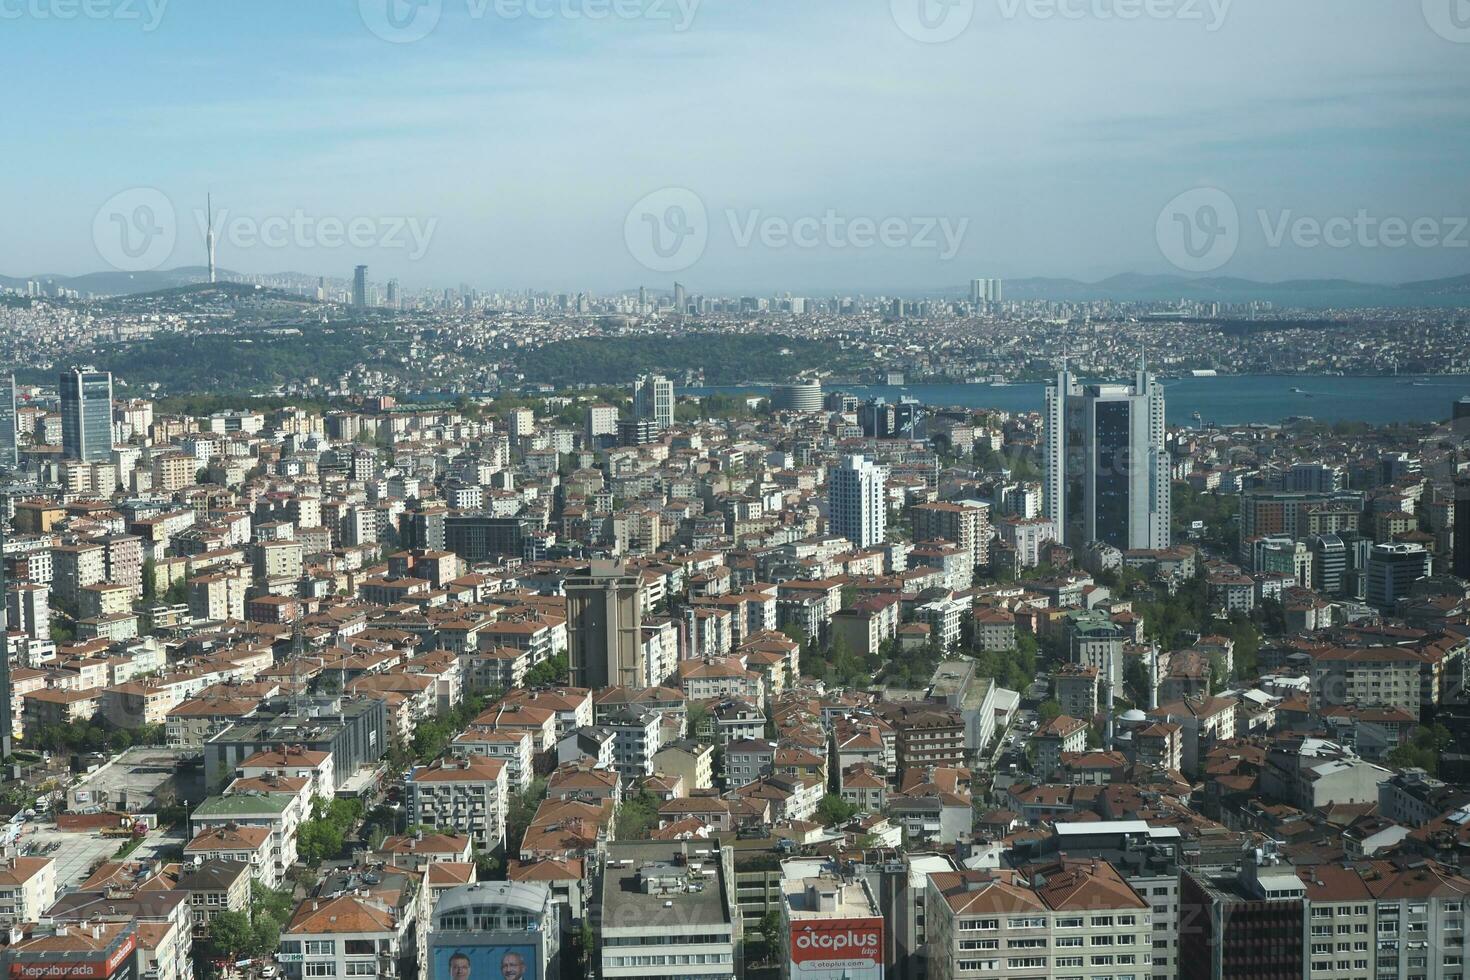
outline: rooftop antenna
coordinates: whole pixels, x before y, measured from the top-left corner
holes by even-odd
[[[206,239],[208,272],[210,284],[216,284],[216,253],[214,228],[212,220],[212,195],[207,193],[207,224]]]

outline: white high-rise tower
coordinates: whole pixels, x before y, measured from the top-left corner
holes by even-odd
[[[215,236],[212,218],[212,195],[207,195],[207,223],[206,240],[209,283],[214,284],[216,280],[216,255]]]
[[[660,375],[643,375],[636,380],[634,392],[635,418],[652,420],[659,431],[673,426],[674,416],[675,395],[673,382]]]
[[[869,548],[882,544],[886,539],[886,509],[884,472],[880,465],[859,455],[846,457],[840,466],[832,471],[829,480],[828,507],[828,530],[832,534],[847,538],[856,548]]]

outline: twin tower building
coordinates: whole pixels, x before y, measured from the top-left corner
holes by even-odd
[[[1171,464],[1166,442],[1165,398],[1162,384],[1141,365],[1132,384],[1081,384],[1063,365],[1046,394],[1045,415],[1044,514],[1059,530],[1064,544],[1075,549],[1092,542],[1103,542],[1122,550],[1167,548],[1170,544],[1171,508]]]

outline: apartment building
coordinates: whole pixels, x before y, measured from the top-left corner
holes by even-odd
[[[989,565],[989,548],[992,532],[989,516],[990,505],[977,501],[924,503],[912,508],[914,542],[948,541],[966,551],[970,567]]]
[[[1294,868],[1305,889],[1308,929],[1306,938],[1307,976],[1312,980],[1372,980],[1394,978],[1433,980],[1459,980],[1465,973],[1466,904],[1470,897],[1470,879],[1434,862],[1368,861],[1354,864],[1327,864]]]
[[[48,857],[10,857],[0,863],[0,926],[11,927],[26,923],[38,922],[56,899],[57,881],[55,861]]]
[[[407,778],[408,821],[410,825],[421,824],[450,829],[469,836],[482,851],[498,851],[504,849],[506,816],[508,804],[508,767],[503,760],[484,756],[438,759],[432,765],[415,768]]]
[[[1402,709],[1418,719],[1421,706],[1421,673],[1424,657],[1416,651],[1399,647],[1335,648],[1314,652],[1312,666],[1312,705],[1317,710],[1347,705],[1358,707],[1390,707]]]
[[[961,980],[974,977],[1027,980],[1038,977],[1150,976],[1152,957],[1152,912],[1150,904],[1105,860],[1061,858],[1055,861],[1016,869],[993,869],[936,873],[929,877],[925,902],[926,930],[930,953],[928,976],[933,980]]]

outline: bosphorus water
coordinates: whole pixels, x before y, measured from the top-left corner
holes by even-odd
[[[1253,423],[1278,423],[1290,417],[1311,417],[1325,422],[1360,421],[1375,424],[1398,422],[1438,422],[1450,418],[1453,402],[1470,394],[1470,375],[1351,377],[1327,376],[1224,376],[1166,380],[1167,421],[1176,425],[1190,425],[1198,411],[1201,422],[1234,425]],[[893,402],[905,396],[934,407],[990,408],[1015,412],[1040,411],[1043,407],[1045,386],[1037,382],[995,387],[983,384],[918,384],[900,387],[880,385],[825,385],[825,390],[846,392],[863,399],[877,396]],[[750,385],[683,389],[680,394],[768,394],[768,387]]]

